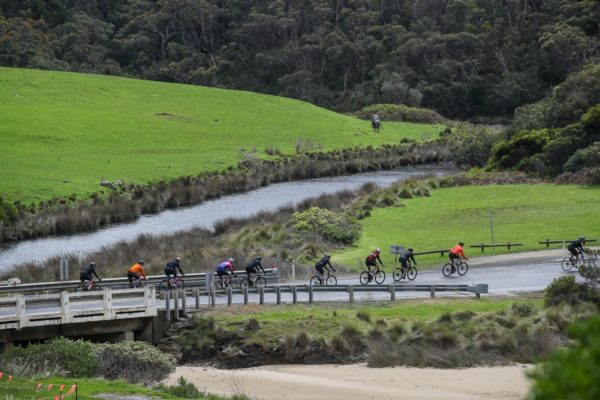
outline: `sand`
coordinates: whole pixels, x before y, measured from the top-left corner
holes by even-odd
[[[525,374],[533,366],[523,365],[504,367],[484,367],[460,369],[444,369],[400,367],[392,368],[369,368],[362,364],[351,365],[284,365],[266,366],[244,369],[226,370],[197,366],[180,366],[164,383],[175,384],[180,376],[195,384],[198,389],[211,393],[230,395],[242,393],[259,400],[341,399],[348,400],[372,399],[383,400],[390,399],[415,400],[420,399],[469,400],[522,399],[528,390],[530,383]]]

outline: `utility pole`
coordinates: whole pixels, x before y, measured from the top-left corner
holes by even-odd
[[[493,245],[495,244],[494,239],[494,235],[493,220],[493,216],[492,211],[490,208],[489,210],[490,228],[491,232],[492,250],[493,253],[495,253],[495,248]]]

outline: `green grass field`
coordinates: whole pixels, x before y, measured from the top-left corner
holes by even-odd
[[[441,126],[387,122],[381,134],[373,134],[368,121],[332,112],[301,101],[254,93],[95,75],[7,68],[0,68],[0,168],[2,175],[0,182],[0,195],[28,203],[73,193],[83,195],[98,191],[100,180],[146,183],[153,180],[198,174],[203,171],[221,170],[234,165],[242,156],[241,148],[250,152],[256,149],[258,157],[266,157],[265,148],[274,147],[286,154],[293,154],[298,140],[309,141],[325,150],[399,142],[400,138],[426,139],[434,137],[441,130]]]
[[[382,249],[382,261],[389,266],[393,265],[393,257],[389,251],[389,245],[395,244],[414,248],[415,252],[443,249],[448,249],[461,240],[466,243],[465,252],[468,257],[493,254],[489,248],[482,254],[480,249],[468,248],[470,244],[491,243],[490,214],[493,221],[494,243],[523,243],[523,246],[514,248],[510,251],[541,250],[547,248],[537,243],[546,239],[556,240],[575,239],[582,234],[589,238],[600,239],[600,187],[587,187],[571,185],[538,184],[534,185],[506,185],[472,186],[432,190],[432,197],[408,199],[404,201],[405,207],[374,208],[371,216],[360,221],[363,231],[360,239],[354,247],[334,253],[333,261],[351,268],[362,269],[365,258],[374,246]],[[417,256],[418,266],[439,265],[447,262],[447,254],[443,258],[438,255]],[[495,253],[507,253],[508,249],[496,248]]]
[[[275,344],[283,337],[303,331],[314,337],[330,337],[338,332],[347,324],[353,325],[364,331],[372,328],[372,323],[381,320],[390,325],[398,321],[413,321],[430,322],[435,320],[443,314],[469,310],[478,313],[483,313],[508,309],[515,303],[526,303],[538,308],[542,308],[542,300],[533,296],[528,298],[512,299],[501,298],[461,299],[427,299],[405,300],[394,302],[379,302],[372,304],[340,304],[330,305],[326,304],[306,305],[264,306],[250,309],[246,307],[213,309],[204,315],[214,317],[218,325],[240,333],[242,327],[251,318],[255,318],[260,323],[260,330],[247,332],[249,342],[264,344]],[[357,318],[357,313],[369,316],[370,322]]]

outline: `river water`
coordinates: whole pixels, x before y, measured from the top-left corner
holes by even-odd
[[[40,262],[49,257],[67,254],[83,255],[118,242],[131,240],[141,234],[166,234],[198,227],[212,228],[215,222],[230,217],[247,217],[262,211],[274,210],[282,206],[290,204],[294,205],[306,199],[343,190],[357,189],[365,183],[371,182],[383,187],[387,186],[396,181],[425,174],[444,175],[448,173],[447,169],[437,166],[420,166],[391,171],[382,171],[343,176],[280,183],[267,186],[245,193],[226,196],[193,206],[171,210],[167,210],[157,214],[145,215],[133,222],[109,226],[94,232],[23,241],[16,244],[0,247],[0,270],[6,270],[15,265],[29,261]]]

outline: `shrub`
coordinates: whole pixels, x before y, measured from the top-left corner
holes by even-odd
[[[360,224],[350,216],[343,214],[337,214],[328,210],[317,207],[312,207],[305,211],[294,213],[288,222],[287,225],[302,236],[319,236],[328,241],[346,244],[351,244],[359,238],[361,228]]]
[[[554,306],[564,302],[565,303],[575,305],[586,299],[587,289],[582,285],[576,284],[574,276],[563,276],[553,280],[550,285],[546,288],[544,296],[544,303],[546,307]]]
[[[199,398],[203,397],[203,393],[198,390],[193,383],[187,381],[185,377],[180,376],[177,382],[177,385],[167,386],[163,384],[157,385],[154,389],[160,390],[176,397],[184,398],[188,399]]]
[[[430,109],[410,107],[402,104],[377,104],[366,107],[359,112],[359,116],[366,119],[370,119],[375,112],[379,115],[383,122],[388,121],[400,121],[424,123],[443,123],[446,119],[436,112]]]
[[[167,375],[175,370],[175,359],[170,355],[162,352],[155,347],[145,342],[120,342],[115,344],[105,344],[99,345],[98,358],[102,375],[108,379],[124,378],[129,382],[146,384],[163,379]]]
[[[529,304],[523,303],[514,303],[511,308],[513,313],[521,317],[526,317],[534,314],[536,310],[534,306]]]
[[[363,310],[358,310],[356,313],[356,318],[365,322],[370,322],[370,315],[367,311]]]

